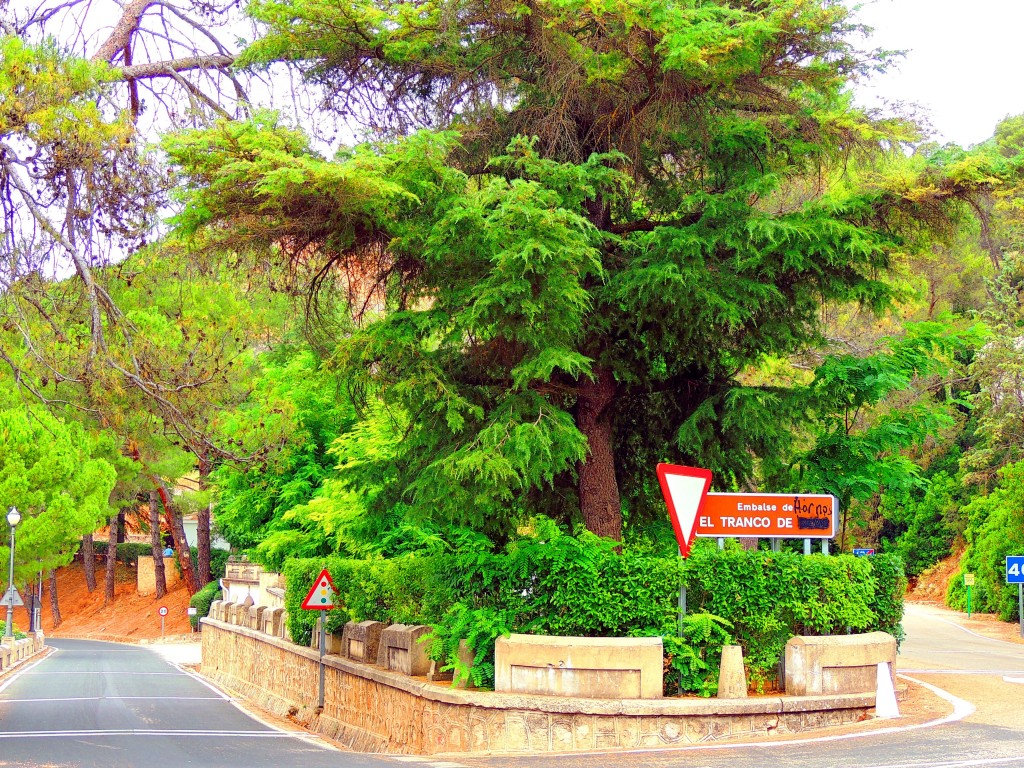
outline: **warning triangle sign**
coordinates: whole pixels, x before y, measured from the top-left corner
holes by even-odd
[[[659,464],[657,468],[657,474],[670,516],[682,557],[688,557],[697,526],[697,522],[712,480],[712,474],[710,470],[679,465]]]
[[[335,607],[335,589],[330,575],[326,568],[320,572],[300,607],[307,610],[328,610]]]
[[[0,607],[19,607],[24,605],[23,601],[17,589],[12,584],[8,589],[0,601]]]

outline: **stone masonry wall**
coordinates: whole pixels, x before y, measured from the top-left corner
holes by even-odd
[[[453,689],[333,655],[326,656],[325,711],[317,715],[318,652],[248,628],[203,618],[203,674],[277,715],[290,716],[314,730],[359,751],[422,754],[473,752],[564,752],[592,749],[625,749],[706,743],[732,737],[800,732],[863,719],[874,704],[874,694],[818,697],[769,697],[731,700],[711,699],[602,700],[504,694]]]

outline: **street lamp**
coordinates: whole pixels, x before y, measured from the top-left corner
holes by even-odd
[[[14,603],[13,597],[14,575],[15,537],[15,529],[21,520],[21,513],[12,505],[6,516],[10,529],[9,589],[10,601],[8,605],[4,638],[13,638],[13,625]]]

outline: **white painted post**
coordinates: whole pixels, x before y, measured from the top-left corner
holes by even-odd
[[[809,538],[804,538],[804,555],[807,556],[811,555],[812,551],[812,540]]]
[[[886,662],[877,663],[877,678],[875,714],[877,718],[884,719],[898,718],[900,714],[890,671],[890,664]]]

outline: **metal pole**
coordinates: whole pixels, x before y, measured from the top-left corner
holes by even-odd
[[[1024,583],[1018,583],[1019,591],[1019,605],[1020,627],[1020,633],[1021,637],[1024,637]]]
[[[829,555],[829,546],[828,539],[822,539],[821,550],[822,555]]]
[[[809,538],[804,538],[804,555],[807,556],[811,555],[812,551],[812,540]]]
[[[686,612],[686,588],[685,584],[681,583],[678,601],[678,635],[681,639],[683,636],[683,622]],[[684,560],[681,548],[679,551],[680,560]]]
[[[320,610],[319,627],[319,687],[318,710],[322,711],[324,707],[325,695],[325,666],[324,662],[326,639],[324,612]]]
[[[13,638],[13,625],[14,603],[13,597],[14,575],[15,534],[15,525],[10,526],[10,541],[9,576],[8,584],[9,588],[8,593],[11,598],[7,608],[7,613],[4,638]]]
[[[970,619],[972,612],[972,592],[971,587],[969,584],[966,589],[967,589],[967,615]]]
[[[725,538],[723,537],[719,537],[717,538],[718,548],[720,550],[724,550],[725,542]]]

